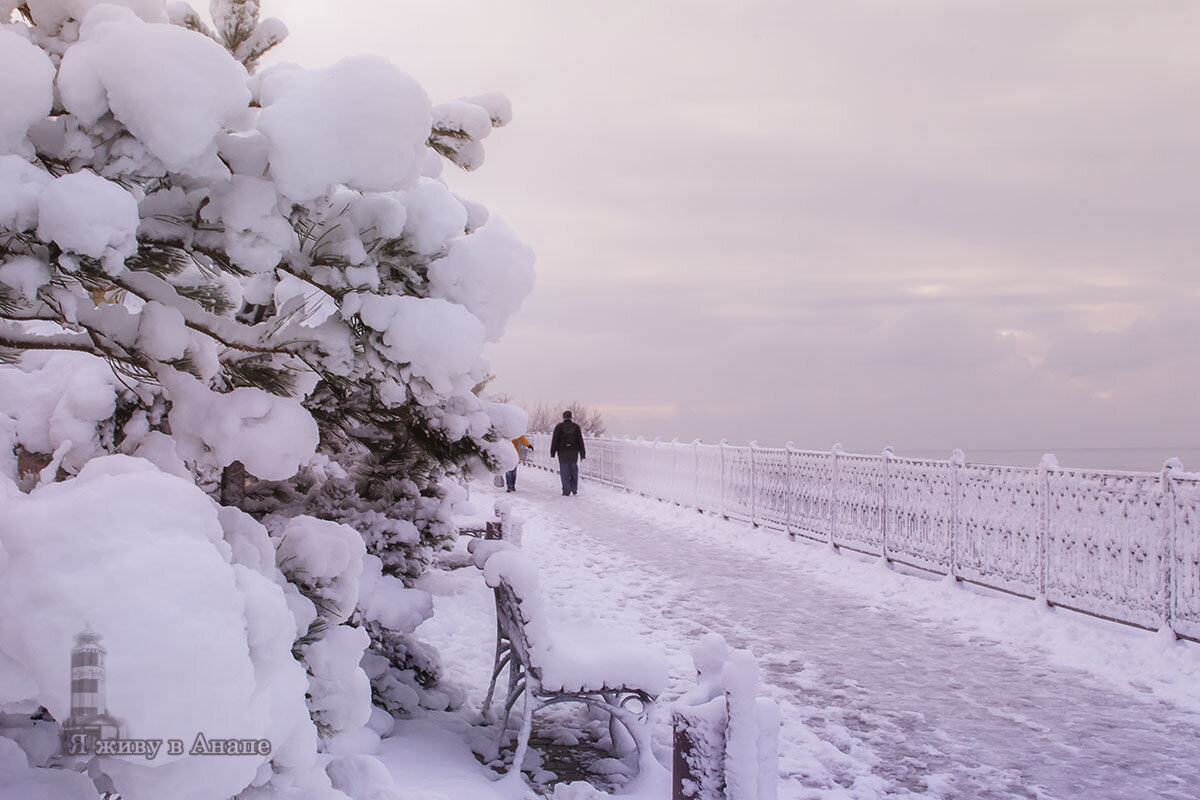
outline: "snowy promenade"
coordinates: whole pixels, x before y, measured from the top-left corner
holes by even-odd
[[[1200,647],[1169,644],[1151,634],[1035,606],[1026,600],[981,597],[960,588],[893,573],[879,564],[833,554],[826,549],[586,483],[577,498],[560,497],[557,476],[523,467],[513,508],[526,519],[524,548],[541,563],[543,590],[564,608],[626,627],[664,651],[673,672],[668,701],[691,679],[689,648],[704,631],[714,630],[760,657],[766,689],[784,708],[781,798],[1079,798],[1083,799],[1200,798]],[[449,646],[448,661],[468,658],[470,644],[461,640]],[[478,506],[503,493],[472,487]],[[481,660],[471,653],[472,670],[486,669],[489,648]],[[655,741],[669,743],[665,722],[660,722]],[[488,599],[479,591],[471,602]]]

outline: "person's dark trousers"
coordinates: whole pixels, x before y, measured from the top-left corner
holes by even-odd
[[[505,476],[507,491],[511,492],[515,491],[516,476],[517,470],[515,467],[511,470],[506,472]]]
[[[579,466],[577,460],[569,459],[560,457],[559,461],[560,465],[560,478],[562,486],[562,491],[564,495],[573,494],[577,493],[578,483]]]

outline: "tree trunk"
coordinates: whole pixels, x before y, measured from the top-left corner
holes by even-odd
[[[234,507],[240,509],[244,503],[246,491],[246,470],[241,461],[234,461],[223,469],[220,487],[220,501],[222,505]]]

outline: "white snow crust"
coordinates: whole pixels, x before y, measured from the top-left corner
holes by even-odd
[[[299,203],[323,195],[331,185],[342,184],[370,191],[392,190],[414,182],[431,125],[430,102],[423,89],[413,79],[382,58],[362,56],[346,59],[324,70],[306,70],[290,65],[266,69],[258,77],[258,93],[262,108],[257,127],[269,140],[271,176],[283,194]]]
[[[0,75],[5,76],[0,86],[0,153],[21,151],[29,128],[49,113],[53,98],[54,67],[43,51],[12,30],[0,26]]]
[[[137,201],[125,188],[85,170],[52,179],[39,195],[37,236],[47,241],[53,241],[65,250],[101,260],[108,272],[115,274],[123,268],[123,260],[137,252],[136,236],[139,222]]]
[[[162,382],[172,391],[173,403],[169,416],[174,434],[186,459],[223,465],[240,460],[250,473],[265,480],[281,480],[290,477],[314,455],[319,439],[317,424],[296,398],[279,397],[253,387],[240,387],[226,394],[214,392],[197,379],[182,373],[163,373]]]
[[[51,179],[47,173],[35,167],[24,159],[15,155],[0,155],[0,226],[15,231],[28,231],[37,228],[38,210],[38,199],[42,190]]]
[[[95,123],[104,113],[110,110],[167,169],[198,175],[219,174],[225,170],[216,159],[217,135],[245,110],[250,99],[245,70],[221,46],[204,35],[172,25],[144,23],[132,13],[113,14],[103,6],[86,17],[81,41],[66,51],[56,83],[65,108],[86,125]]]
[[[27,0],[35,23],[52,31],[56,31],[69,21],[77,24],[83,21],[92,8],[102,5],[110,5],[127,8],[144,21],[163,23],[167,21],[163,0]]]
[[[163,474],[147,462],[121,455],[91,460],[73,480],[46,485],[25,496],[12,489],[4,496],[5,513],[0,516],[0,607],[23,609],[23,613],[0,616],[0,651],[21,669],[24,682],[37,688],[30,700],[46,706],[57,720],[66,720],[69,710],[67,656],[75,637],[88,623],[101,633],[107,651],[107,695],[109,711],[123,720],[131,736],[164,737],[195,734],[272,739],[283,761],[312,759],[315,736],[303,699],[306,676],[290,651],[296,628],[279,586],[255,570],[237,563],[224,537],[216,505],[189,481]],[[252,782],[265,757],[172,757],[160,752],[154,760],[100,756],[100,766],[129,800],[168,796],[212,800],[228,797]]]
[[[519,598],[531,649],[530,658],[534,666],[541,669],[543,688],[553,691],[574,692],[626,686],[643,689],[652,694],[659,694],[666,686],[666,667],[663,661],[642,643],[623,634],[577,618],[564,619],[551,616],[540,590],[536,563],[516,547],[497,548],[484,562],[483,571],[488,586],[495,587],[503,582],[510,586]]]
[[[362,297],[360,315],[366,325],[382,334],[383,348],[393,360],[410,364],[413,373],[426,379],[437,393],[446,393],[469,386],[472,369],[476,364],[482,351],[485,335],[483,323],[463,306],[441,299],[367,294]]]
[[[494,342],[501,340],[509,316],[520,307],[522,300],[532,291],[534,280],[534,255],[531,248],[519,240],[509,226],[494,214],[474,235],[454,240],[445,257],[434,262],[430,270],[431,287],[434,295],[463,305],[484,323],[487,341]]]

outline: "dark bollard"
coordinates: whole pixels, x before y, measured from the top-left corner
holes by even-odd
[[[726,715],[724,698],[720,697],[701,705],[675,705],[672,716],[673,735],[672,800],[725,800],[725,737]]]
[[[672,783],[672,800],[776,800],[778,785],[778,736],[780,724],[779,709],[774,700],[758,697],[758,666],[752,654],[745,650],[730,650],[719,635],[711,633],[702,638],[693,655],[697,673],[697,687],[682,696],[672,707],[673,744]]]

